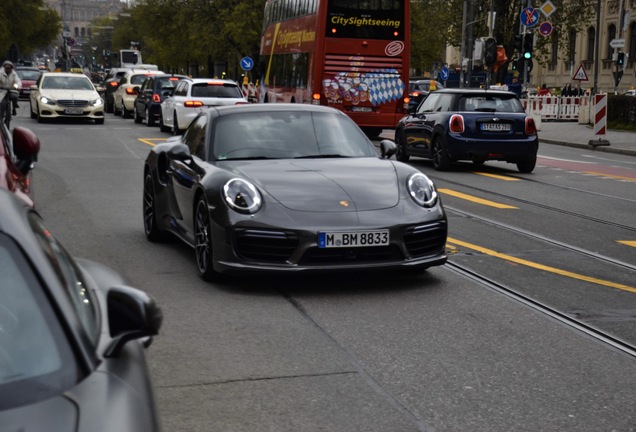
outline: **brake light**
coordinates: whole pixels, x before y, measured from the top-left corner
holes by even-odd
[[[190,100],[192,101],[185,101],[184,103],[184,107],[191,108],[201,107],[204,105],[202,101]]]
[[[449,128],[451,132],[458,133],[463,133],[464,131],[464,120],[462,115],[456,114],[450,118],[449,123]]]
[[[535,135],[537,132],[536,125],[533,118],[529,116],[528,115],[525,119],[525,134],[528,135]]]
[[[236,102],[235,105],[249,104],[247,103],[249,102],[240,101],[238,102]]]
[[[176,77],[171,77],[170,76],[169,81],[177,81],[180,79]]]
[[[155,93],[152,97],[152,101],[156,103],[160,103],[161,102],[161,98],[160,95]]]
[[[319,93],[313,93],[312,96],[311,104],[314,105],[320,105],[321,98],[321,94]]]
[[[134,95],[137,94],[137,93],[134,88],[130,87],[125,89],[126,93],[126,94],[130,95]]]
[[[222,82],[207,82],[207,85],[216,86],[222,86],[225,84]]]
[[[109,85],[113,87],[117,87],[118,85],[118,83],[114,81],[110,81],[112,82],[109,82]]]
[[[418,91],[414,91],[412,94],[414,98],[415,97],[419,96],[420,93]]]

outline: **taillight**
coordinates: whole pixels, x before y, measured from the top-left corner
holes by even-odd
[[[456,114],[450,118],[449,122],[449,126],[450,132],[459,133],[463,133],[464,131],[464,120],[462,115]]]
[[[136,93],[135,89],[131,87],[125,89],[126,93],[126,94],[131,95],[135,95]]]
[[[155,93],[152,97],[152,101],[156,103],[160,103],[161,102],[161,98],[160,95]]]
[[[194,100],[192,101],[185,101],[184,103],[184,107],[192,108],[201,107],[204,105],[202,101],[198,101]]]
[[[118,85],[118,83],[114,81],[110,81],[112,82],[109,82],[109,85],[113,87],[117,87]]]
[[[313,93],[312,96],[311,104],[314,105],[320,105],[321,95],[320,93]]]
[[[247,104],[250,102],[240,101],[238,102],[236,102],[235,105],[238,105]]]
[[[537,132],[536,125],[533,118],[529,116],[528,115],[525,119],[525,134],[529,136],[530,135],[535,135]]]

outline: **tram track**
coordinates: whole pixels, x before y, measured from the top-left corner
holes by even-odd
[[[636,346],[624,340],[614,336],[598,328],[588,324],[581,320],[573,317],[557,309],[523,294],[522,293],[471,270],[469,268],[450,261],[444,266],[449,270],[459,275],[520,303],[536,311],[546,315],[569,327],[577,330],[590,337],[614,348],[636,359]]]

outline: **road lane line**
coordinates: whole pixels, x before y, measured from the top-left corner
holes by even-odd
[[[508,261],[533,268],[561,275],[567,277],[609,287],[618,289],[629,292],[636,293],[636,287],[635,287],[595,278],[572,272],[544,265],[502,253],[476,245],[464,242],[450,237],[446,240],[450,243],[457,245]]]
[[[627,246],[636,247],[636,241],[629,241],[626,240],[622,241],[616,241],[619,243],[627,245]]]
[[[438,190],[439,192],[480,204],[489,206],[501,209],[519,209],[516,207],[487,200],[459,192],[452,190],[443,188]]]
[[[138,138],[138,140],[148,145],[153,147],[157,145],[152,141],[167,141],[167,139],[165,138]]]
[[[520,181],[520,179],[518,178],[500,175],[484,172],[479,172],[475,171],[474,173],[478,175],[489,177],[501,180],[508,181]]]
[[[604,177],[612,179],[624,180],[632,182],[636,182],[636,178],[609,174],[598,172],[584,172],[584,174],[595,176]]]

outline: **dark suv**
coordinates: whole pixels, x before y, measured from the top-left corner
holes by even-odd
[[[131,68],[114,68],[109,70],[104,79],[103,85],[105,89],[104,100],[105,98],[105,113],[114,113],[114,100],[113,93],[117,90],[119,83],[121,77],[124,76],[127,71],[131,70]]]
[[[159,75],[149,76],[138,90],[138,95],[134,103],[134,119],[135,123],[142,123],[145,119],[147,126],[154,126],[156,121],[161,117],[161,110],[160,106],[164,99],[172,95],[174,89],[179,81],[188,77],[184,75],[178,75],[174,74],[170,75]]]

